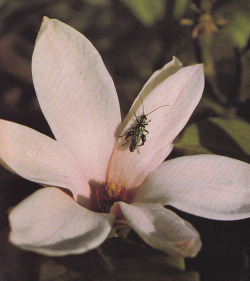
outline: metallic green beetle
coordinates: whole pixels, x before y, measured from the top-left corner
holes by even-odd
[[[125,142],[122,146],[126,145],[129,141],[128,138],[131,137],[132,137],[129,148],[130,152],[134,152],[137,147],[138,149],[138,154],[139,152],[140,154],[138,146],[143,146],[147,140],[145,136],[149,133],[146,129],[146,127],[151,120],[147,121],[147,116],[151,114],[153,112],[162,107],[168,106],[170,105],[164,105],[157,108],[152,111],[146,115],[145,116],[144,110],[144,106],[143,101],[140,95],[139,95],[142,101],[143,110],[143,114],[141,116],[139,121],[136,115],[134,111],[134,113],[137,122],[136,126],[129,129],[128,129],[124,135],[118,137],[124,137],[125,135],[126,144]],[[145,133],[146,131],[146,135]]]

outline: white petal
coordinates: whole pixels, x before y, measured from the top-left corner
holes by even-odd
[[[143,105],[140,96],[137,98],[123,124],[125,129],[121,135],[124,135],[128,129],[136,126],[134,111],[139,118],[143,111],[144,104],[145,115],[149,113],[158,107],[164,105],[170,105],[158,109],[148,116],[148,121],[151,120],[146,127],[149,133],[146,136],[147,140],[143,146],[139,147],[140,155],[135,150],[132,154],[129,150],[129,144],[122,146],[126,142],[124,137],[119,138],[116,148],[113,153],[109,169],[109,181],[114,181],[126,186],[127,188],[136,187],[141,184],[147,174],[153,170],[162,163],[172,150],[172,142],[188,121],[192,113],[200,100],[204,86],[204,79],[203,66],[201,65],[186,67],[180,69],[179,63],[174,60],[167,70],[172,73],[171,68],[175,70],[174,74],[170,76],[166,70],[166,80],[161,71],[158,78],[155,73],[153,82],[147,83],[141,92],[141,96],[143,100]],[[148,87],[151,83],[154,87]],[[129,174],[129,178],[123,176]],[[127,119],[131,120],[126,124]]]
[[[27,179],[44,185],[49,185],[67,188],[71,190],[75,198],[82,202],[85,201],[87,202],[90,196],[90,188],[80,168],[71,155],[63,145],[52,139],[34,130],[16,123],[3,120],[0,120],[0,132],[1,136],[0,141],[0,159],[4,166],[10,170]]]
[[[189,156],[177,158],[163,163],[158,169],[150,174],[137,192],[134,201],[156,203],[160,203],[163,205],[171,205],[183,211],[196,215],[212,219],[225,220],[231,220],[242,219],[250,217],[250,165],[246,163],[233,159],[225,157],[213,155],[199,155],[195,156]]]
[[[172,61],[166,64],[160,69],[154,72],[153,74],[146,83],[143,87],[140,93],[140,96],[137,97],[132,105],[130,110],[123,122],[124,125],[127,124],[134,115],[134,113],[141,105],[141,100],[142,96],[146,96],[161,84],[163,81],[183,68],[183,66],[181,62],[175,57],[173,57]],[[147,112],[144,113],[147,114]]]
[[[34,83],[39,102],[43,112],[57,140],[63,143],[78,158],[80,165],[85,169],[87,178],[97,181],[105,181],[107,170],[109,160],[116,141],[115,131],[120,123],[120,112],[118,99],[112,79],[107,71],[99,54],[93,46],[84,36],[74,29],[67,25],[57,20],[45,18],[38,36],[36,43],[32,61],[32,70]]]
[[[163,251],[171,255],[186,257],[194,257],[200,249],[201,245],[199,234],[192,226],[192,225],[182,219],[173,212],[163,207],[159,204],[155,204],[137,203],[130,205],[123,202],[118,202],[112,207],[111,212],[119,215],[122,214],[128,222],[128,223],[143,240],[152,247]]]
[[[10,241],[17,246],[23,249],[51,256],[61,256],[71,254],[78,254],[86,252],[100,245],[106,238],[111,230],[114,218],[112,215],[95,213],[88,210],[80,206],[70,197],[63,192],[56,188],[44,188],[37,191],[17,205],[11,212],[9,217],[11,226]]]

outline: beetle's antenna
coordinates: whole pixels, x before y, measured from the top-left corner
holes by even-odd
[[[153,112],[160,108],[167,106],[170,106],[168,105],[164,105],[162,106],[161,106],[155,109],[146,115],[147,116],[151,114]]]
[[[144,107],[143,100],[140,94],[139,95],[139,96],[142,102],[143,110],[143,115],[144,113]]]

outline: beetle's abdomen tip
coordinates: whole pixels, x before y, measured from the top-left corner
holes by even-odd
[[[133,147],[129,147],[130,152],[134,152],[135,148]]]

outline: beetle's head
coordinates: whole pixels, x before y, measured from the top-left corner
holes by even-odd
[[[144,113],[141,117],[140,121],[142,122],[146,122],[147,120],[147,118],[145,114]]]

